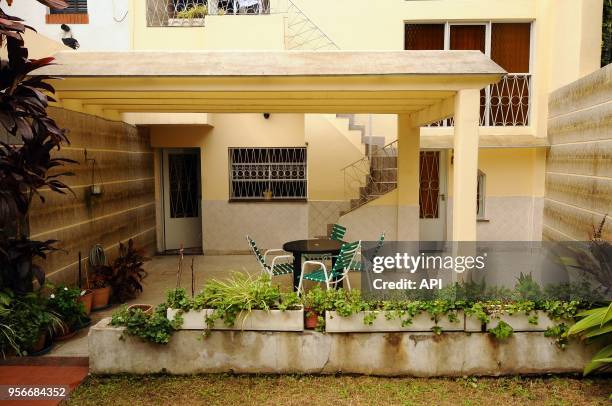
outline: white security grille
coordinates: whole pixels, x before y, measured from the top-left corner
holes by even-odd
[[[230,200],[302,200],[307,199],[307,151],[305,147],[295,148],[229,148],[229,160]]]
[[[172,26],[204,26],[205,18],[208,15],[267,14],[271,14],[270,0],[147,0],[147,25],[151,27]]]
[[[531,96],[531,74],[508,74],[502,78],[499,82],[488,86],[481,92],[481,103],[480,126],[528,126],[530,122]],[[454,125],[453,118],[448,118],[428,125],[431,127],[445,127]]]

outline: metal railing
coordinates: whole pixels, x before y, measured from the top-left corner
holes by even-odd
[[[396,140],[379,149],[375,147],[371,153],[341,169],[344,176],[344,187],[345,199],[351,201],[351,210],[356,208],[396,188],[397,186],[397,151],[398,141]]]
[[[210,15],[246,15],[283,14],[285,18],[285,49],[290,50],[335,50],[339,49],[338,45],[326,34],[296,5],[290,0],[147,0],[147,27],[196,27],[205,25],[206,17]]]
[[[276,8],[280,6],[279,0],[147,0],[147,26],[152,27],[177,26],[204,26],[207,15],[256,15],[276,13],[282,10]],[[282,9],[286,11],[286,5]]]
[[[530,124],[532,84],[532,76],[528,73],[513,73],[505,76],[497,83],[488,86],[481,90],[480,117],[480,126],[527,126]],[[431,127],[445,127],[454,125],[453,118],[448,118],[428,125]]]

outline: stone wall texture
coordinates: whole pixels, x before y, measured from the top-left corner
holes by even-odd
[[[35,239],[55,239],[59,241],[56,246],[61,250],[51,254],[43,265],[49,281],[75,284],[78,279],[78,251],[82,252],[82,269],[85,276],[89,251],[94,244],[100,243],[105,249],[109,260],[117,256],[118,243],[133,238],[138,247],[144,247],[150,254],[155,248],[155,212],[153,155],[147,130],[139,128],[120,122],[109,121],[94,116],[57,108],[50,108],[50,114],[62,128],[67,128],[71,144],[62,148],[57,154],[79,162],[62,169],[73,172],[74,176],[63,178],[75,194],[60,195],[46,190],[40,190],[47,201],[43,204],[35,200],[30,213],[30,236]],[[102,194],[94,197],[90,193],[92,182],[102,187]]]
[[[551,146],[547,159],[546,172],[546,192],[544,205],[543,236],[544,240],[588,240],[593,230],[601,221],[606,214],[612,214],[612,64],[593,73],[552,93],[549,99],[548,135]],[[607,240],[612,240],[612,220],[607,219],[603,237]]]

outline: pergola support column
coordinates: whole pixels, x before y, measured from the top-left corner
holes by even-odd
[[[397,241],[419,241],[419,188],[420,136],[420,128],[409,114],[399,114],[398,119],[397,188],[398,193],[397,220]]]
[[[478,135],[480,114],[480,91],[476,89],[459,90],[455,98],[454,131],[453,189],[452,211],[452,241],[477,241],[477,180],[479,139]]]

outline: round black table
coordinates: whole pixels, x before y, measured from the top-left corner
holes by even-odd
[[[299,240],[287,242],[283,246],[283,250],[292,253],[294,257],[293,265],[294,269],[293,275],[294,283],[294,291],[297,291],[302,270],[302,255],[309,254],[316,254],[321,255],[326,254],[330,254],[334,256],[338,255],[344,242],[330,239],[313,239],[309,240]],[[335,258],[332,256],[332,267],[335,262]],[[342,287],[342,282],[339,282],[336,287]]]

